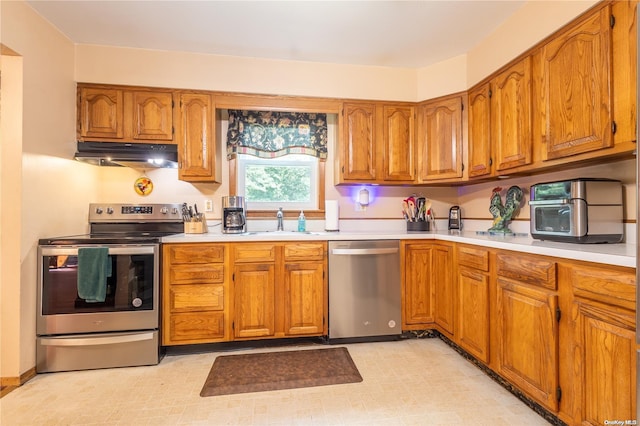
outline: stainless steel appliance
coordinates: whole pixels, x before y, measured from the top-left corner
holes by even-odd
[[[91,204],[89,214],[90,234],[39,240],[38,262],[36,371],[47,372],[158,364],[159,360],[159,330],[160,240],[162,236],[183,232],[183,227],[179,204],[147,204],[141,205],[119,204]],[[88,285],[102,293],[102,297],[85,296]]]
[[[536,184],[531,186],[530,193],[530,228],[532,237],[537,239],[579,243],[618,243],[622,241],[624,236],[622,186],[620,181],[607,179],[580,178],[569,180]]]
[[[77,142],[77,151],[74,158],[77,160],[100,166],[116,166],[154,168],[177,168],[177,145],[173,144],[124,143],[120,142]]]
[[[222,210],[223,214],[222,221],[222,233],[242,233],[246,232],[246,202],[244,197],[240,196],[226,196],[222,198]]]
[[[401,296],[399,240],[361,240],[359,241],[329,241],[329,339],[372,340],[380,340],[398,337],[401,333]]]
[[[461,210],[459,206],[452,206],[449,211],[448,228],[450,230],[460,230],[462,227]]]

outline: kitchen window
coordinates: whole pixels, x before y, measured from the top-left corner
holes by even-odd
[[[302,210],[309,212],[320,212],[324,202],[324,166],[327,155],[327,116],[322,113],[308,113],[240,110],[228,110],[227,156],[230,161],[230,194],[245,195],[250,216],[268,216],[281,207],[287,212],[298,212]]]
[[[272,159],[266,159],[244,154],[237,154],[237,193],[246,196],[248,210],[277,210],[280,206],[285,210],[317,210],[319,206],[318,202],[319,182],[319,159],[308,155],[287,155]]]

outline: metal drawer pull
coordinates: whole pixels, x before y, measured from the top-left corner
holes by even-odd
[[[99,345],[115,344],[149,340],[153,339],[153,332],[148,333],[103,337],[94,337],[86,338],[88,337],[66,338],[41,338],[40,340],[42,345],[49,346],[76,346]]]
[[[379,249],[333,249],[331,254],[338,255],[368,255],[387,254],[391,254],[398,253],[398,248],[381,248]]]

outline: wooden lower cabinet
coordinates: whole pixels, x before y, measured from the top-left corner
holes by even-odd
[[[560,278],[571,283],[571,311],[569,321],[570,350],[567,354],[567,365],[572,373],[568,380],[571,392],[565,392],[567,400],[563,412],[568,413],[570,423],[584,425],[601,425],[613,420],[636,420],[636,394],[635,293],[635,272],[632,268],[598,267],[582,264],[567,264],[560,268]]]
[[[289,336],[302,335],[324,335],[325,313],[325,287],[324,282],[325,268],[322,262],[285,263],[284,292],[285,299],[284,310],[284,333]]]
[[[552,411],[557,411],[559,398],[558,393],[558,300],[555,262],[547,258],[508,252],[499,252],[496,256],[496,320],[498,372],[539,403]]]
[[[558,388],[558,330],[555,315],[557,304],[557,295],[509,280],[498,278],[497,299],[497,322],[499,373],[548,409],[556,411],[558,407],[558,397],[556,393]]]
[[[421,330],[433,325],[434,321],[434,315],[433,310],[434,298],[432,282],[432,274],[433,244],[421,242],[409,242],[405,241],[402,245],[404,254],[404,260],[402,272],[403,277],[402,281],[403,303],[402,316],[403,330]]]
[[[455,313],[456,304],[455,301],[455,290],[453,268],[453,245],[444,243],[438,243],[433,245],[432,272],[434,292],[434,316],[435,322],[441,332],[445,333],[450,339],[454,333]]]
[[[419,330],[436,327],[449,337],[453,337],[455,309],[454,297],[455,293],[453,267],[453,245],[440,242],[407,241],[403,241],[404,262],[402,270],[402,288],[404,304],[402,311],[403,330]]]
[[[199,343],[208,343],[228,340],[229,334],[227,329],[228,319],[228,297],[229,291],[225,265],[228,261],[227,246],[223,244],[164,244],[163,249],[163,264],[162,345],[175,345]]]
[[[234,287],[234,306],[233,323],[234,337],[240,339],[307,336],[319,336],[327,334],[327,321],[328,299],[326,269],[326,242],[305,242],[303,243],[241,243],[233,245],[234,259],[233,279]]]
[[[275,333],[275,264],[271,262],[262,264],[238,264],[234,266],[233,278],[234,288],[234,312],[233,323],[234,337],[241,338],[272,337]]]
[[[464,349],[479,360],[485,363],[489,364],[490,332],[489,301],[490,292],[489,259],[489,250],[458,244],[457,249],[457,260],[458,264],[457,277],[457,301],[456,342]]]

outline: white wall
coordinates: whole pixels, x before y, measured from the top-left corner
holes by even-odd
[[[0,99],[0,139],[2,143],[0,147],[0,353],[7,355],[0,357],[0,373],[4,367],[16,369],[20,364],[20,351],[3,351],[2,348],[12,348],[15,342],[20,341],[20,304],[14,302],[20,298],[20,251],[15,243],[20,240],[20,228],[21,220],[20,209],[13,207],[21,205],[22,111],[22,81],[23,59],[18,56],[0,56],[0,71],[2,75],[2,95]]]
[[[20,339],[2,347],[0,355],[2,359],[0,376],[16,378],[35,365],[36,250],[39,237],[82,232],[86,229],[87,203],[94,198],[97,176],[93,168],[73,161],[75,133],[75,101],[74,48],[71,42],[37,14],[23,1],[2,1],[1,36],[2,43],[20,55],[23,63],[22,80],[22,141],[22,155],[21,174],[15,170],[10,177],[1,176],[21,191],[20,197],[11,207],[20,211],[20,217],[7,224],[3,220],[2,227],[19,233],[20,237],[8,243],[2,242],[2,251],[10,250],[20,254],[19,280],[0,281],[2,304],[19,308],[15,312],[11,310],[10,318],[6,317],[3,309],[2,333],[19,334]],[[2,120],[8,118],[3,111]]]
[[[479,42],[467,55],[467,78],[469,88],[534,45],[598,2],[597,0],[552,1],[546,0],[530,0],[519,9],[506,21],[487,37]]]

